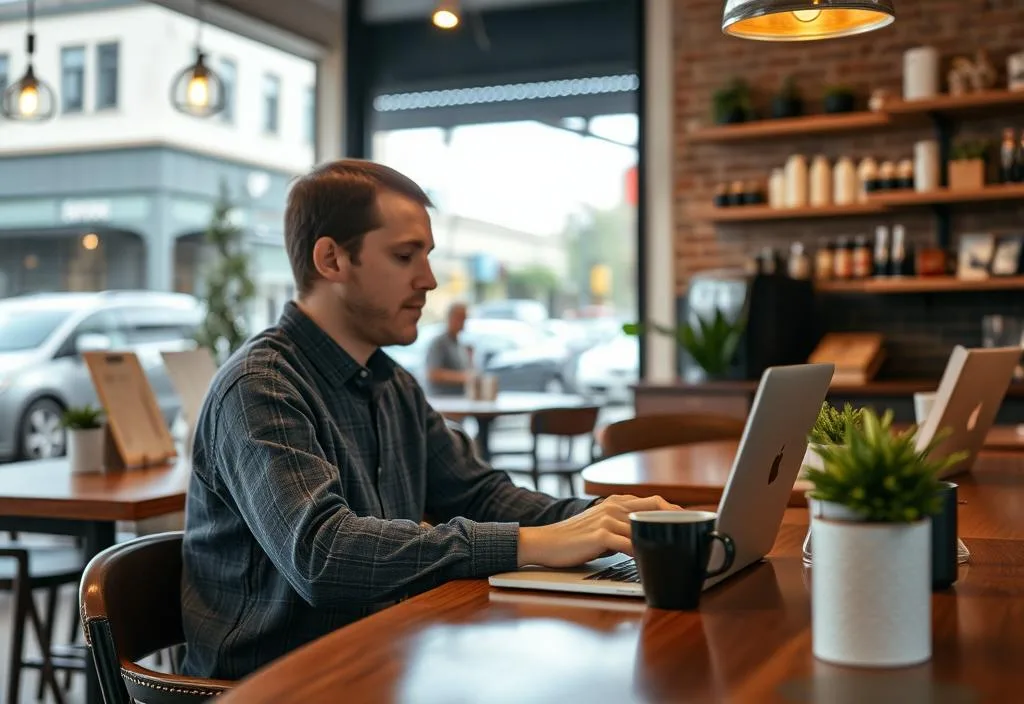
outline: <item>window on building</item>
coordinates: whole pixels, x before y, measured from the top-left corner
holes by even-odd
[[[264,131],[270,134],[275,134],[278,132],[279,120],[279,110],[280,80],[276,75],[270,74],[266,74],[264,78]]]
[[[234,61],[223,57],[220,62],[220,76],[222,84],[224,100],[224,107],[220,115],[222,120],[229,123],[233,123],[235,119],[235,111],[237,80],[237,67]]]
[[[0,93],[7,89],[9,78],[9,56],[6,54],[0,54]]]
[[[97,45],[97,60],[96,109],[116,108],[118,103],[119,63],[119,44],[115,42]]]
[[[66,47],[61,50],[61,90],[62,112],[66,113],[81,112],[84,108],[85,52],[83,47]]]
[[[316,136],[316,90],[315,86],[311,86],[306,89],[306,99],[304,108],[305,136],[306,141],[310,144],[315,144]]]

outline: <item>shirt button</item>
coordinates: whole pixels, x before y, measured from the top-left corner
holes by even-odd
[[[368,374],[368,373],[366,370],[362,370],[360,373],[360,377],[362,378],[366,378]]]

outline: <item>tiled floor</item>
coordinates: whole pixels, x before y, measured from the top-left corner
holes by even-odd
[[[0,704],[5,702],[8,678],[9,649],[10,645],[12,600],[10,593],[0,592]],[[512,447],[527,447],[528,437],[525,432],[525,426],[513,421],[496,424],[492,442],[493,450],[498,451]],[[62,589],[58,612],[58,621],[55,630],[58,642],[65,642],[70,626],[69,620],[77,615],[77,587],[69,586]],[[19,701],[8,704],[36,704],[39,679],[39,672],[26,668],[23,672]],[[84,674],[77,673],[72,676],[72,687],[65,697],[66,704],[82,704],[84,700]],[[631,409],[616,409],[602,411],[601,424],[631,416]],[[555,479],[542,479],[541,490],[558,495],[559,487]],[[26,638],[26,646],[32,656],[39,652],[30,628]],[[530,487],[529,480],[516,478],[515,483]],[[48,693],[43,702],[49,704],[57,701]],[[37,595],[37,603],[42,609],[42,595]],[[581,455],[584,450],[581,443],[578,448]]]

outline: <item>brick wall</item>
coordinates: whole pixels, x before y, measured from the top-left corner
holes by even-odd
[[[712,93],[737,75],[746,79],[752,88],[755,108],[767,117],[771,98],[787,75],[793,74],[804,99],[806,113],[819,112],[823,87],[833,83],[848,84],[859,93],[862,109],[871,90],[884,87],[897,96],[902,92],[903,51],[926,43],[936,47],[945,60],[985,47],[999,73],[998,85],[1005,86],[1005,57],[1024,48],[1024,0],[899,0],[896,21],[890,28],[856,37],[821,42],[771,43],[733,39],[720,33],[722,0],[675,0],[676,96],[675,252],[677,292],[683,295],[691,272],[722,266],[738,266],[765,245],[788,250],[790,242],[800,241],[812,249],[821,241],[842,235],[873,234],[876,225],[902,223],[914,243],[935,242],[935,219],[927,209],[886,215],[786,222],[712,224],[695,221],[693,211],[711,202],[717,184],[734,180],[766,179],[772,168],[782,166],[790,153],[825,154],[832,162],[845,153],[856,161],[870,154],[878,160],[909,158],[916,140],[935,137],[928,126],[722,144],[690,143],[686,133],[696,124],[711,124]],[[871,296],[833,296],[823,303],[826,329],[877,329],[889,334],[894,355],[882,376],[933,376],[940,371],[953,342],[980,344],[980,317],[988,312],[1024,315],[1024,291],[1001,294],[979,293]],[[1018,227],[1024,233],[1024,204],[956,205],[953,221],[953,246],[959,233]],[[1024,110],[1014,115],[961,121],[958,134],[999,139],[1003,126],[1024,127]]]

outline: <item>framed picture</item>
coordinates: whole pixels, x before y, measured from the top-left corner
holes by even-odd
[[[994,251],[990,266],[990,271],[993,276],[1013,276],[1021,273],[1021,260],[1022,244],[1024,244],[1024,234],[1000,236],[995,240]]]
[[[965,279],[979,279],[988,278],[990,274],[990,267],[993,257],[995,246],[995,237],[990,233],[984,234],[963,234],[960,238],[957,272],[957,277]]]

